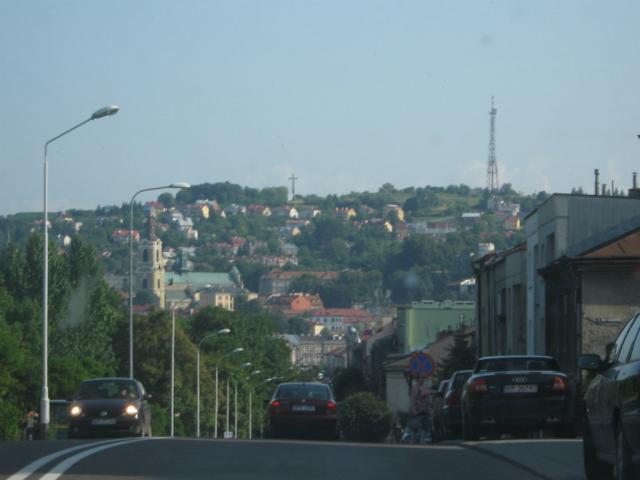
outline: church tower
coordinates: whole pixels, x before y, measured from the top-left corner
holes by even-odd
[[[136,260],[136,291],[146,291],[152,293],[156,298],[157,304],[161,309],[165,309],[165,295],[164,260],[162,254],[162,242],[155,234],[155,218],[150,214],[147,220],[147,237],[139,242]]]

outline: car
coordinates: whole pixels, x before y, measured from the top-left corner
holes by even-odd
[[[450,381],[447,379],[440,382],[437,389],[433,394],[432,413],[433,434],[432,437],[434,441],[439,441],[447,439],[447,432],[445,422],[443,415],[444,396]]]
[[[278,438],[292,436],[299,436],[334,439],[339,437],[337,426],[337,404],[331,387],[327,384],[316,382],[287,382],[278,385],[271,400],[268,405],[268,435],[272,438]]]
[[[151,436],[152,432],[151,423],[151,412],[148,403],[149,396],[140,382],[130,378],[98,378],[82,382],[69,406],[69,427],[68,434],[69,438],[75,438],[99,436]]]
[[[472,370],[461,370],[455,372],[451,377],[447,390],[444,395],[443,410],[443,417],[447,435],[454,434],[459,435],[461,427],[461,398],[463,387],[467,380],[472,375]]]
[[[489,433],[521,433],[533,430],[552,429],[560,436],[570,436],[574,429],[575,422],[573,414],[571,388],[566,374],[561,371],[555,359],[549,356],[529,355],[525,356],[505,356],[483,357],[478,360],[472,374],[464,385],[462,396],[462,432],[464,440],[476,440]]]
[[[609,479],[624,480],[640,478],[640,313],[637,313],[626,325],[613,343],[607,345],[608,356],[603,361],[598,354],[583,354],[578,357],[578,366],[591,374],[593,378],[586,387],[584,395],[585,415],[583,438],[584,464],[586,476],[589,480],[605,480]]]

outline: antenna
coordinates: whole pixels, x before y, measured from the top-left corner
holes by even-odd
[[[494,98],[492,95],[491,100],[491,109],[489,113],[490,117],[490,131],[489,150],[487,172],[487,189],[491,192],[495,192],[499,190],[498,166],[497,164],[495,146],[495,123],[497,112],[494,103]]]

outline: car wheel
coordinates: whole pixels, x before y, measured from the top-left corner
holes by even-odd
[[[616,459],[613,470],[613,478],[616,480],[631,480],[636,479],[635,469],[632,463],[631,458],[632,454],[624,433],[621,423],[618,423],[617,430],[616,453]]]
[[[583,454],[585,475],[588,480],[608,480],[613,478],[613,470],[612,466],[602,461],[597,458],[597,453],[588,421],[586,418],[583,439]]]
[[[464,441],[475,441],[479,439],[479,432],[478,425],[474,422],[465,414],[463,414],[462,423],[462,436]]]

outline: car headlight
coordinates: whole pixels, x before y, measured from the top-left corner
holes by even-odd
[[[70,411],[70,415],[75,417],[79,416],[82,412],[81,406],[75,405],[71,407]]]
[[[126,406],[125,410],[125,414],[130,415],[134,415],[138,414],[138,409],[135,405],[131,404],[130,404]]]

